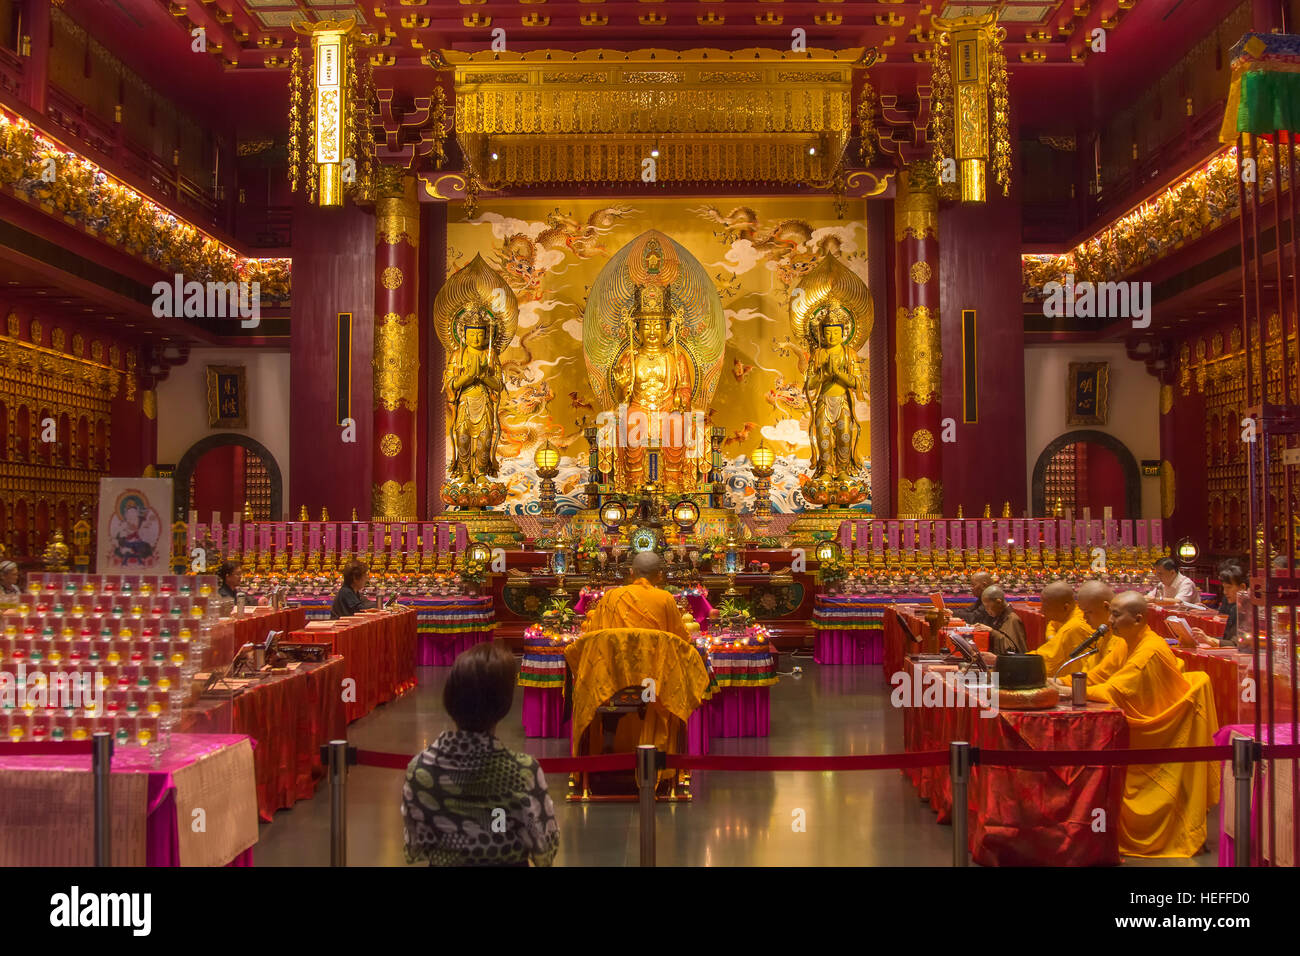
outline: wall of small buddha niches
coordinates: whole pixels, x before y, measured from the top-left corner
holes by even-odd
[[[1213,556],[1243,556],[1248,552],[1250,534],[1247,490],[1249,445],[1243,438],[1243,423],[1248,405],[1245,355],[1240,321],[1225,321],[1178,341],[1175,362],[1176,382],[1162,388],[1163,510],[1177,537],[1187,534]],[[1280,461],[1282,439],[1273,439],[1273,464],[1266,483],[1272,506],[1271,546],[1279,552],[1284,546],[1287,517],[1300,513],[1300,486],[1293,487],[1291,503],[1285,502],[1284,471]],[[1269,402],[1282,402],[1283,329],[1276,313],[1268,321],[1264,374]],[[1297,342],[1294,324],[1289,325],[1285,343],[1286,359],[1292,371],[1293,402],[1300,384],[1300,366],[1297,362]],[[1252,356],[1258,347],[1258,330],[1251,328]],[[1259,367],[1251,368],[1258,401]]]
[[[116,402],[129,402],[147,415],[136,377],[137,353],[115,341],[7,309],[3,327],[0,331],[0,540],[8,555],[24,561],[39,557],[58,529],[71,546],[71,530],[83,511],[94,525],[99,478],[113,474],[113,437]]]

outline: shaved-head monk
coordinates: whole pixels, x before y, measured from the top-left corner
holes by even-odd
[[[1149,628],[1147,601],[1139,592],[1128,591],[1111,600],[1110,626],[1116,637],[1125,642],[1127,653],[1119,666],[1102,681],[1090,681],[1087,698],[1122,709],[1129,725],[1130,747],[1136,749],[1210,746],[1217,724],[1206,673],[1184,673],[1183,666],[1163,638]],[[1188,857],[1197,854],[1206,840],[1206,809],[1218,801],[1218,768],[1205,763],[1131,765],[1126,772],[1125,792],[1119,827],[1121,854],[1142,857]]]
[[[989,643],[990,651],[996,654],[1005,654],[1010,653],[1023,654],[1027,652],[1027,636],[1022,620],[1008,605],[1002,588],[996,585],[990,585],[982,590],[981,599],[990,623],[986,625],[991,631]]]
[[[644,551],[635,555],[631,563],[631,584],[610,589],[588,612],[582,627],[584,631],[612,628],[635,628],[665,631],[684,638],[688,637],[679,608],[673,596],[661,588],[664,582],[664,563],[662,558],[653,551]]]
[[[979,624],[988,625],[993,623],[982,602],[982,596],[985,590],[994,584],[994,578],[989,572],[977,571],[970,577],[971,592],[975,598],[971,606],[953,611],[951,616],[974,625]]]
[[[1045,643],[1031,652],[1044,658],[1048,676],[1067,675],[1087,668],[1101,659],[1095,655],[1076,661],[1063,668],[1072,651],[1086,640],[1094,630],[1086,621],[1082,609],[1077,605],[1074,591],[1068,583],[1059,580],[1051,582],[1043,588],[1040,597],[1042,612],[1047,623]]]

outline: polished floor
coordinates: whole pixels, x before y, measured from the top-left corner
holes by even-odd
[[[657,861],[660,866],[949,866],[952,859],[952,828],[936,824],[933,813],[899,771],[844,773],[695,773],[693,803],[657,806]],[[713,739],[710,753],[826,755],[880,753],[901,748],[902,716],[889,702],[889,688],[879,666],[825,667],[784,654],[781,666],[802,668],[801,677],[785,676],[772,691],[772,731],[766,739]],[[620,866],[638,863],[638,834],[634,804],[569,804],[563,799],[568,779],[549,780],[561,833],[559,866]],[[348,790],[348,861],[351,866],[405,865],[399,807],[402,772],[358,766],[350,771]],[[359,748],[413,754],[450,724],[439,702],[447,668],[419,668],[419,687],[351,725],[348,740]],[[276,814],[273,823],[263,825],[254,858],[259,866],[327,866],[329,861],[329,795],[323,784],[313,799]],[[506,745],[540,756],[565,756],[569,741],[528,739],[522,735],[519,692],[514,708],[497,732]],[[1186,861],[1148,861],[1186,865],[1216,865],[1214,852]],[[797,815],[806,823],[801,832],[792,825]],[[1213,820],[1210,846],[1218,844]]]

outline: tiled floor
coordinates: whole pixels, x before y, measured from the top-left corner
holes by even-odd
[[[948,866],[952,858],[952,828],[936,824],[932,813],[899,771],[844,773],[695,773],[693,803],[657,806],[658,865],[838,866],[867,865]],[[901,713],[888,705],[889,688],[878,666],[821,667],[805,659],[793,661],[804,671],[801,678],[784,677],[772,692],[772,734],[766,739],[713,739],[710,752],[815,755],[882,753],[901,748]],[[562,837],[557,865],[635,865],[639,859],[635,804],[570,804],[564,801],[567,780],[549,780]],[[402,772],[361,766],[351,770],[348,793],[349,865],[404,865],[399,807]],[[349,741],[360,748],[413,754],[451,724],[440,706],[446,668],[419,668],[420,687],[350,726]],[[259,866],[290,865],[326,866],[329,860],[329,796],[323,784],[314,798],[277,814],[273,823],[263,825],[254,858]],[[565,756],[569,741],[523,738],[519,694],[514,709],[497,731],[505,744],[541,756]],[[1188,861],[1153,861],[1214,866],[1213,852]],[[807,829],[796,833],[791,822],[800,809]],[[785,655],[781,665],[789,670],[792,660]]]

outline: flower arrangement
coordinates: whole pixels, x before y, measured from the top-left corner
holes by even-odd
[[[559,598],[553,598],[541,615],[541,622],[553,628],[571,629],[576,624],[576,614],[567,599]]]

